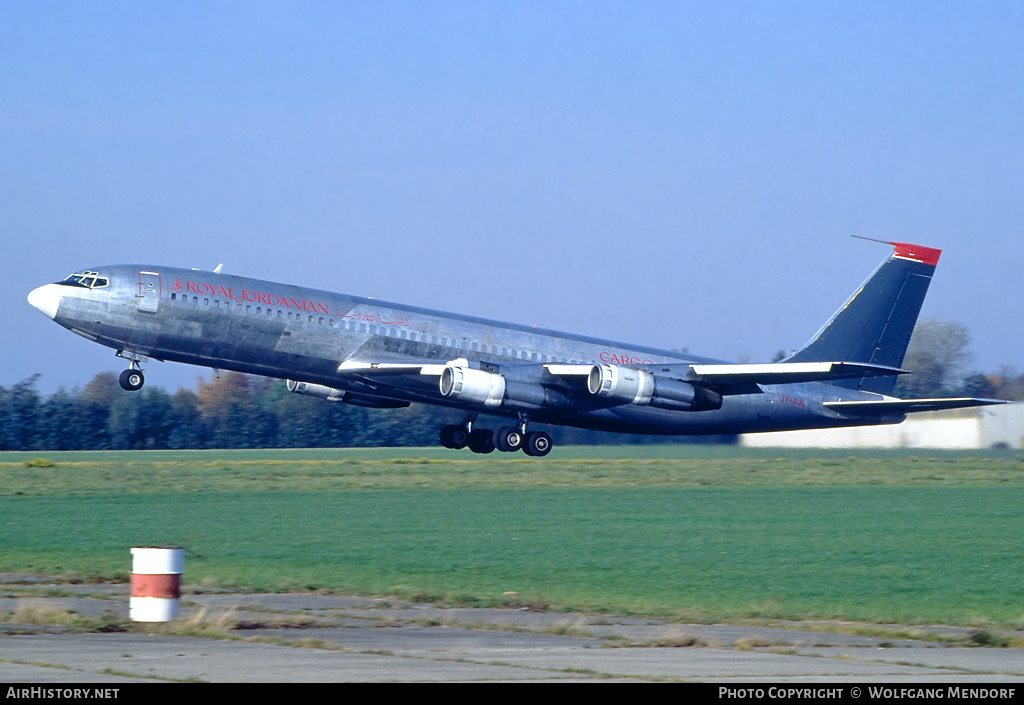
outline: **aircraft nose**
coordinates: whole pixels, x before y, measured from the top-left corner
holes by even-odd
[[[61,298],[61,287],[56,284],[47,284],[31,291],[28,295],[27,299],[32,306],[51,319],[55,319]]]

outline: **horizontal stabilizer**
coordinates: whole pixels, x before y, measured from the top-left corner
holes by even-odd
[[[934,411],[1009,403],[1003,400],[961,397],[956,398],[908,399],[904,400],[889,398],[878,400],[856,401],[827,401],[822,404],[827,408],[844,413],[868,416],[891,414],[903,414],[917,412]]]

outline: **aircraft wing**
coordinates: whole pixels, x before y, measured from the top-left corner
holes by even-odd
[[[646,369],[656,375],[662,375],[716,388],[747,387],[754,393],[762,391],[752,385],[771,385],[810,382],[820,382],[842,379],[904,374],[904,369],[866,363],[834,362],[784,363],[761,364],[687,364],[675,363],[650,365]],[[595,364],[544,364],[545,368],[552,374],[563,377],[589,375]],[[722,393],[748,393],[732,391]]]
[[[754,394],[763,392],[759,386],[811,382],[824,382],[842,379],[902,374],[907,371],[897,368],[867,363],[835,362],[744,364],[692,364],[678,363],[656,364],[648,368],[654,375],[663,375],[716,389],[723,394]],[[417,375],[440,376],[448,365],[467,365],[465,358],[441,363],[436,360],[406,360],[392,362],[347,360],[338,366],[339,374],[373,378],[394,375]],[[542,365],[551,375],[570,381],[574,378],[587,377],[595,369],[596,364],[570,364],[546,363]]]
[[[1004,400],[960,397],[960,398],[900,399],[889,398],[878,400],[852,401],[826,401],[822,403],[825,407],[840,412],[868,416],[888,414],[902,414],[916,412],[932,411],[1009,403]]]

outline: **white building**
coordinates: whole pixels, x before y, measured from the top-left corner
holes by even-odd
[[[747,447],[906,448],[970,449],[1001,447],[1024,449],[1024,402],[1001,405],[912,414],[902,424],[814,430],[747,434],[740,435],[740,445]]]

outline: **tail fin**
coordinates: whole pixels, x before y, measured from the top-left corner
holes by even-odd
[[[936,249],[904,243],[888,243],[896,249],[835,314],[806,346],[785,361],[790,362],[820,362],[837,360],[877,364],[897,368],[901,365],[941,251]],[[896,376],[858,378],[833,382],[839,386],[890,395],[896,383]]]

